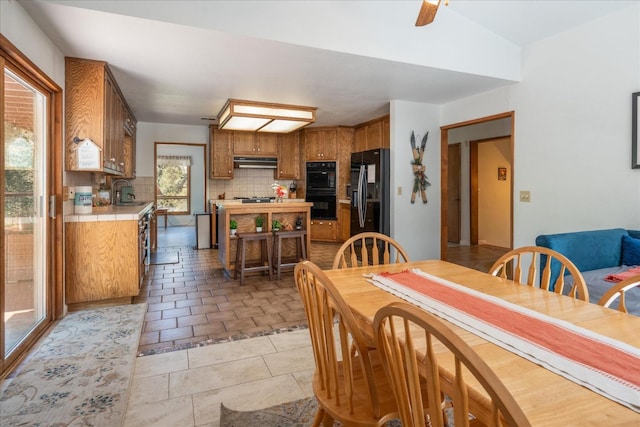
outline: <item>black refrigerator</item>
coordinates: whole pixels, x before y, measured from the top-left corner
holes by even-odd
[[[351,201],[351,236],[366,231],[375,231],[386,235],[390,235],[390,154],[389,149],[377,149],[351,154],[351,180],[347,188]]]

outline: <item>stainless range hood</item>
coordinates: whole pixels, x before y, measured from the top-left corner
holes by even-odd
[[[234,168],[243,168],[266,169],[276,169],[277,165],[277,158],[273,157],[234,157]]]

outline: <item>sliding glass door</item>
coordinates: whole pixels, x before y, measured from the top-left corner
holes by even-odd
[[[7,357],[46,316],[46,215],[46,182],[47,172],[44,153],[46,145],[46,128],[47,108],[46,95],[5,67],[4,74],[4,162],[3,175],[4,187],[2,192],[5,252],[4,268],[4,353]]]
[[[61,194],[61,90],[0,34],[0,67],[2,74],[0,81],[0,115],[3,119],[0,135],[0,242],[2,257],[0,264],[0,316],[2,320],[0,331],[0,378],[7,374],[20,360],[57,316],[61,315],[62,287],[61,281],[62,223],[54,211],[62,205],[53,196]]]

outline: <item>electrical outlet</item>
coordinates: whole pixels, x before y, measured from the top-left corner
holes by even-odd
[[[530,191],[520,191],[520,202],[530,202]]]
[[[398,186],[397,191],[397,195],[400,195],[398,196],[402,195],[402,186]]]

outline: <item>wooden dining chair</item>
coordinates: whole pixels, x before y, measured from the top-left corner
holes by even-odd
[[[405,251],[400,244],[390,237],[380,233],[374,232],[364,232],[353,236],[343,243],[335,256],[332,269],[357,267],[360,266],[386,264],[402,262],[408,262],[409,258]]]
[[[609,307],[619,298],[617,309],[622,312],[629,313],[626,306],[625,295],[626,291],[635,287],[640,287],[640,275],[635,275],[619,282],[610,288],[601,298],[597,303],[605,307]]]
[[[318,410],[312,426],[318,426],[322,423],[327,426],[333,426],[333,420],[338,420],[344,425],[373,426],[382,426],[388,421],[398,417],[397,405],[376,351],[371,351],[364,343],[364,339],[352,313],[334,286],[318,266],[309,261],[302,261],[296,265],[294,272],[295,280],[307,317],[316,367],[312,382],[314,393],[318,403]],[[355,351],[349,351],[353,347]]]
[[[570,260],[560,253],[548,248],[537,246],[526,246],[511,250],[499,258],[489,270],[490,274],[504,278],[508,278],[522,284],[526,284],[530,286],[535,286],[537,276],[540,280],[540,288],[549,291],[574,297],[589,302],[588,290],[584,278],[578,269]],[[568,292],[564,292],[565,284],[565,276],[567,272],[572,276],[573,281]],[[526,269],[526,280],[523,282],[523,274]]]
[[[394,302],[380,309],[375,315],[374,324],[380,355],[399,407],[401,424],[405,427],[444,426],[453,421],[456,427],[480,424],[485,425],[476,419],[470,421],[469,412],[469,404],[470,392],[467,379],[471,375],[483,387],[489,397],[487,415],[490,421],[485,424],[490,427],[507,426],[527,427],[531,425],[521,408],[497,376],[472,348],[467,344],[451,329],[437,317],[417,307],[405,302]],[[446,379],[452,390],[448,394],[453,413],[453,420],[447,421],[439,405],[438,397],[441,395],[443,382],[441,376],[443,368],[449,369],[451,377]],[[423,393],[421,382],[425,376],[429,389],[427,393],[430,399],[426,412],[416,397]],[[451,365],[444,366],[440,364],[436,354],[444,352],[445,348],[453,355]]]

